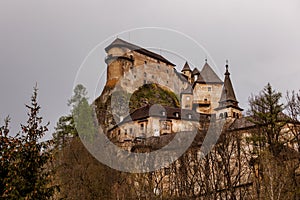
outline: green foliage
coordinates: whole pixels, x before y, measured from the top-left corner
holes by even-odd
[[[56,145],[60,147],[64,145],[66,141],[70,138],[79,136],[78,134],[89,141],[92,141],[93,135],[94,137],[97,131],[96,128],[96,124],[94,118],[94,112],[92,106],[90,106],[87,100],[87,93],[86,89],[83,85],[79,84],[74,88],[73,95],[68,102],[68,106],[71,106],[71,114],[69,115],[60,117],[56,127],[53,135]]]
[[[75,127],[75,123],[73,118],[72,115],[67,115],[69,116],[64,116],[60,117],[55,128],[55,132],[53,135],[55,145],[60,148],[61,147],[65,144],[67,139],[70,137],[79,136]]]
[[[93,142],[93,138],[96,136],[97,132],[96,125],[98,124],[93,120],[95,119],[94,114],[94,112],[92,108],[88,103],[87,99],[83,98],[82,99],[73,110],[72,113],[74,120],[76,129],[81,138],[82,139],[87,142]]]
[[[133,93],[130,99],[129,108],[130,106],[130,111],[132,111],[138,108],[148,105],[158,104],[164,106],[176,107],[180,107],[180,105],[179,101],[174,93],[159,86],[159,85],[153,83],[151,84],[143,85],[143,86]]]
[[[53,195],[57,186],[52,185],[53,172],[50,167],[51,159],[52,161],[51,141],[46,141],[42,142],[40,141],[48,129],[46,125],[41,125],[42,121],[42,117],[39,116],[40,107],[37,102],[37,89],[35,86],[31,101],[31,105],[25,105],[29,109],[27,122],[25,125],[21,125],[22,134],[18,134],[14,137],[8,136],[8,124],[9,120],[7,119],[4,126],[1,129],[1,187],[1,197],[8,199],[50,199]]]
[[[287,119],[283,112],[285,107],[280,101],[282,96],[280,92],[277,92],[271,88],[273,87],[268,83],[262,91],[258,95],[253,97],[249,99],[250,109],[247,113],[252,117],[248,119],[256,125],[257,129],[255,135],[254,133],[252,138],[254,143],[261,147],[266,146],[267,143],[273,153],[278,153],[279,149],[284,141],[280,140],[280,136],[282,132],[283,128],[287,124]]]

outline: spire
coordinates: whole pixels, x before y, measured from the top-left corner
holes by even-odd
[[[181,69],[182,73],[184,71],[191,71],[190,67],[188,63],[189,62],[186,62],[182,70]]]
[[[230,74],[228,68],[228,60],[226,60],[226,66],[225,64],[226,69],[224,83],[221,96],[219,103],[219,107],[215,109],[220,109],[228,107],[233,107],[237,109],[242,111],[244,109],[242,109],[238,106],[238,102],[236,98],[235,94],[230,77]]]
[[[226,76],[227,74],[229,77],[230,74],[228,70],[228,60],[226,60],[226,66],[225,64],[226,70],[226,71],[224,75]]]

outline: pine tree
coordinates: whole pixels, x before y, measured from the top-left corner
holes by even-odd
[[[279,153],[281,147],[284,141],[280,140],[280,136],[282,133],[283,127],[287,124],[287,119],[283,113],[284,108],[285,108],[284,104],[280,103],[282,95],[280,92],[275,92],[269,82],[262,91],[257,95],[250,98],[249,101],[250,109],[247,113],[251,116],[250,121],[255,124],[257,128],[254,133],[252,138],[254,142],[259,143],[260,148],[267,146],[269,146],[271,151],[274,155]]]
[[[42,117],[39,116],[40,107],[37,102],[37,87],[35,87],[31,100],[31,104],[26,106],[29,110],[27,123],[21,126],[22,133],[10,138],[3,138],[10,141],[8,143],[14,145],[7,148],[9,159],[8,157],[9,163],[7,167],[6,165],[7,173],[5,179],[4,194],[1,196],[7,199],[50,199],[53,195],[57,186],[52,185],[53,171],[50,164],[52,159],[51,141],[40,141],[48,130],[47,125],[42,125]],[[7,128],[3,128],[4,132],[6,133]]]

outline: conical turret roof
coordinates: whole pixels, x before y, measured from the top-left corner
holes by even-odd
[[[221,109],[227,107],[233,107],[237,109],[242,110],[238,105],[238,102],[236,98],[232,83],[230,78],[230,74],[228,70],[228,64],[226,64],[226,71],[224,75],[225,75],[224,83],[221,96],[219,103],[219,107],[215,109]]]
[[[188,62],[186,62],[182,70],[181,69],[182,73],[184,71],[190,71],[191,72],[190,66],[189,66]]]
[[[195,67],[192,72],[192,75],[199,75],[200,74],[199,70]]]

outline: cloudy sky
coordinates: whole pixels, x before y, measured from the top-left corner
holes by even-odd
[[[103,45],[107,44],[118,35],[124,39],[145,47],[165,48],[170,47],[176,49],[181,46],[184,50],[183,57],[190,59],[200,70],[207,55],[214,68],[223,80],[224,64],[227,58],[230,62],[230,69],[236,93],[242,107],[247,109],[247,101],[249,96],[258,92],[269,82],[278,90],[285,94],[285,90],[300,89],[300,0],[250,0],[246,1],[234,0],[196,0],[192,1],[168,0],[156,0],[148,1],[136,0],[84,1],[68,0],[64,1],[54,0],[35,1],[31,0],[22,1],[8,0],[1,0],[0,5],[0,89],[1,93],[0,116],[1,121],[9,114],[12,119],[11,127],[14,132],[18,130],[19,124],[26,121],[26,111],[24,104],[29,102],[33,86],[37,81],[39,88],[39,101],[42,107],[42,113],[45,121],[50,121],[52,129],[60,116],[68,113],[67,101],[70,97],[77,73],[85,58],[96,45],[101,44],[98,48],[99,52],[99,72],[105,68]],[[145,31],[141,34],[137,31],[127,31],[144,27],[159,27],[164,33],[160,34],[156,31],[152,34]],[[163,52],[157,52],[175,62],[180,70],[185,61],[172,57]],[[185,44],[192,41],[203,47],[202,51],[193,47]],[[176,39],[176,35],[184,35],[186,39]]]

